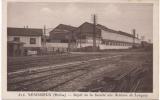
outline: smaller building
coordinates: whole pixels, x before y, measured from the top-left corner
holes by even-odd
[[[76,27],[71,26],[69,25],[61,24],[59,25],[55,28],[49,33],[50,38],[50,42],[59,43],[68,43],[71,38],[73,34],[73,31],[76,30]],[[72,39],[71,41],[73,41]]]
[[[47,49],[51,51],[66,52],[70,49],[68,48],[75,48],[72,46],[75,46],[75,41],[77,40],[75,40],[73,32],[78,28],[72,26],[63,24],[59,24],[57,27],[52,30],[49,34],[49,41],[50,42],[46,43]]]
[[[30,28],[20,28],[8,27],[7,30],[7,44],[8,56],[19,56],[33,54],[37,54],[39,53],[42,46],[42,39],[43,31],[42,29]]]

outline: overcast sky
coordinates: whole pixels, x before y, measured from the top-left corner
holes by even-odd
[[[42,28],[45,24],[47,28],[54,28],[59,24],[65,24],[75,26],[77,27],[83,23],[87,21],[92,23],[92,15],[96,13],[97,19],[97,23],[100,24],[104,25],[109,28],[122,31],[131,33],[131,29],[136,29],[136,31],[139,35],[140,36],[144,35],[146,40],[151,39],[152,41],[153,28],[153,24],[152,26],[153,20],[153,8],[152,4],[127,4],[97,3],[19,3],[11,2],[9,3],[8,4],[8,26],[11,27],[23,27],[26,25],[33,28]]]

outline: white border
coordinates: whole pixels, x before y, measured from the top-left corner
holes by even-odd
[[[158,39],[159,32],[158,28],[159,30],[158,24],[159,26],[158,20],[159,18],[158,13],[159,11],[158,6],[158,0],[98,0],[65,0],[65,2],[84,2],[88,3],[93,2],[98,3],[96,2],[107,3],[152,3],[154,4],[153,9],[154,10],[153,13],[153,44],[154,50],[153,57],[154,55],[153,64],[154,64],[153,71],[154,72],[153,74],[154,82],[153,80],[154,85],[153,89],[154,87],[153,93],[137,93],[140,94],[147,94],[148,96],[147,98],[129,97],[105,97],[107,98],[102,97],[98,98],[92,97],[82,97],[78,98],[74,97],[68,97],[70,96],[63,98],[65,97],[46,97],[42,96],[32,97],[24,96],[26,97],[18,97],[18,93],[23,93],[21,92],[9,92],[5,91],[7,90],[7,72],[7,60],[6,53],[7,55],[7,50],[3,48],[7,48],[6,44],[7,38],[6,34],[7,20],[7,3],[6,3],[7,1],[3,0],[2,3],[3,8],[2,15],[3,20],[1,21],[3,22],[2,31],[3,34],[2,35],[3,38],[1,38],[3,50],[2,48],[2,58],[3,56],[2,63],[2,77],[3,75],[2,82],[2,87],[3,85],[2,91],[2,95],[4,99],[16,99],[14,100],[23,99],[55,99],[53,100],[58,99],[106,99],[127,99],[145,99],[143,100],[152,99],[158,99],[158,79],[159,61],[159,57],[156,55],[159,55],[159,37]],[[9,3],[10,2],[64,2],[64,0],[27,0],[8,0]],[[115,93],[107,92],[107,94],[111,94],[115,95]],[[68,94],[73,94],[73,92],[65,92]],[[127,94],[129,95],[131,93],[121,93],[123,94]],[[46,92],[49,93],[57,93],[55,92]],[[29,93],[27,92],[22,92],[25,93]],[[85,92],[81,93],[84,94],[85,94]],[[36,92],[39,93],[41,92]],[[86,93],[88,93],[87,91]]]

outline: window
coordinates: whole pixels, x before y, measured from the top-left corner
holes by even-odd
[[[105,41],[102,41],[102,44],[105,44]]]
[[[14,37],[14,41],[19,42],[20,42],[20,38],[18,37]]]
[[[30,44],[36,44],[36,38],[30,38]]]
[[[109,45],[109,42],[106,42],[106,45]]]
[[[108,42],[109,45],[111,45],[111,42]]]

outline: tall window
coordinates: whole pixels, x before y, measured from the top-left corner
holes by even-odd
[[[20,42],[20,38],[18,37],[14,37],[14,41],[19,42]]]
[[[36,44],[36,38],[30,38],[30,44]]]

